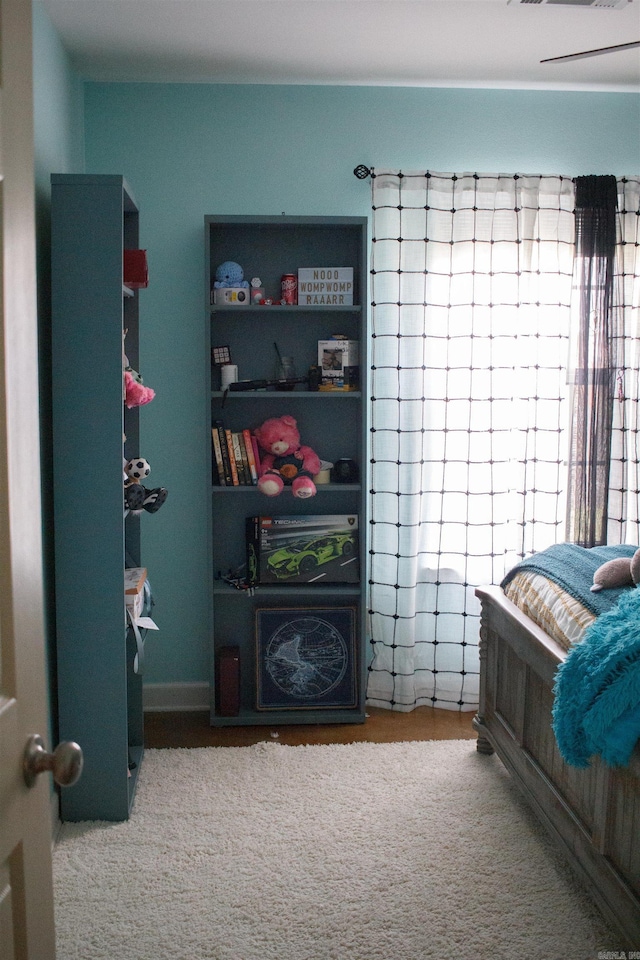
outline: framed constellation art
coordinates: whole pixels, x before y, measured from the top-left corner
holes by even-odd
[[[356,607],[334,607],[258,608],[256,612],[257,678],[257,709],[262,710],[342,708],[357,706],[355,637]]]

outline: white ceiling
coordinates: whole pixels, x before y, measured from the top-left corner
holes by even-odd
[[[640,48],[556,64],[539,64],[542,59],[600,47],[640,40],[640,0],[629,1],[622,10],[501,0],[42,0],[77,70],[87,79],[117,81],[438,86],[626,91],[640,91]]]

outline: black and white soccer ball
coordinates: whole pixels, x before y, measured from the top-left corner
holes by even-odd
[[[149,476],[151,469],[147,460],[143,458],[135,458],[128,461],[125,466],[125,472],[129,479],[137,483],[141,482]]]

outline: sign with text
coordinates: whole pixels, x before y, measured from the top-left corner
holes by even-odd
[[[353,267],[314,267],[314,268],[298,268],[298,305],[353,305]]]

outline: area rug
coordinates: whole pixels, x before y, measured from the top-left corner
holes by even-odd
[[[145,755],[131,820],[121,823],[88,822],[64,825],[53,855],[59,960],[398,960],[595,960],[599,952],[616,948],[615,937],[532,818],[498,758],[477,754],[473,740],[363,744],[288,747],[271,741],[247,747],[150,750]]]

